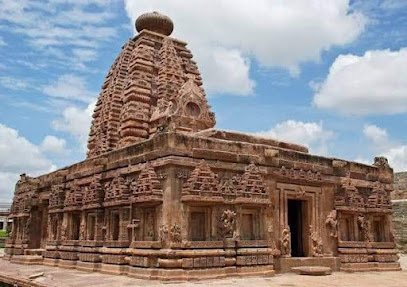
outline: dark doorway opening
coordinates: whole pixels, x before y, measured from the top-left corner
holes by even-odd
[[[303,229],[303,202],[299,200],[288,200],[288,223],[290,228],[291,234],[291,257],[304,257],[303,234],[304,230]]]
[[[119,239],[120,227],[120,215],[118,211],[114,211],[113,213],[112,211],[112,240],[117,240]]]
[[[42,215],[42,210],[37,206],[33,206],[31,209],[30,219],[29,234],[29,244],[28,244],[30,249],[37,249],[41,247],[41,243],[42,219],[43,213]]]
[[[194,241],[205,241],[205,212],[192,212],[191,215],[191,240]]]
[[[81,217],[79,213],[73,213],[71,216],[71,220],[70,239],[73,240],[79,240],[80,234],[80,227]]]

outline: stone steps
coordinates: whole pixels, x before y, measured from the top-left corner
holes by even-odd
[[[10,260],[11,263],[16,263],[20,264],[31,265],[42,264],[43,262],[43,257],[39,255],[14,255],[16,256],[12,256]]]
[[[42,256],[44,251],[46,250],[44,249],[28,249],[24,250],[24,255],[35,255]]]
[[[330,275],[332,274],[332,270],[330,267],[320,266],[303,266],[299,267],[295,267],[291,268],[291,271],[300,275],[319,276],[323,276]]]
[[[367,263],[342,263],[341,266],[340,271],[349,272],[359,272],[378,271],[399,271],[401,270],[400,263],[398,262],[369,262]]]
[[[334,271],[339,271],[340,265],[339,257],[282,257],[280,258],[276,258],[274,266],[277,273],[291,272],[293,267],[309,267],[313,266],[318,267],[327,267]]]

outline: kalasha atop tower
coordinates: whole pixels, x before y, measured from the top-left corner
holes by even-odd
[[[111,66],[104,83],[95,108],[88,144],[88,157],[92,157],[148,139],[156,133],[163,130],[174,131],[195,132],[214,127],[215,123],[215,118],[208,105],[197,65],[190,50],[186,49],[186,43],[169,37],[173,30],[173,23],[170,18],[156,12],[142,14],[136,21],[136,28],[139,34],[125,44],[122,51]]]
[[[265,275],[289,271],[293,267],[320,266],[316,268],[305,268],[305,272],[324,274],[333,271],[399,270],[392,218],[393,211],[389,195],[393,188],[393,172],[385,158],[376,157],[373,166],[310,154],[305,146],[245,134],[214,129],[215,118],[208,105],[197,66],[185,43],[171,37],[173,22],[166,16],[154,12],[142,15],[136,20],[137,35],[126,43],[108,73],[95,109],[88,144],[88,157],[83,161],[35,178],[23,174],[16,185],[10,217],[13,221],[11,234],[6,243],[4,258],[16,263],[37,264],[125,275],[144,279],[185,280],[232,276]]]

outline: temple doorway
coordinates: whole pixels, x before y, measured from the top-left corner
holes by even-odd
[[[44,206],[40,205],[41,206],[33,206],[31,210],[30,218],[29,243],[29,248],[34,249],[45,248],[46,243],[47,227],[47,211]]]
[[[304,212],[304,208],[305,202],[300,200],[288,200],[288,224],[290,228],[291,234],[291,257],[303,257],[305,256],[303,239],[305,230],[304,229],[304,217],[303,219]]]

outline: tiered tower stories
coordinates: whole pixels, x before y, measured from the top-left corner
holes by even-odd
[[[202,79],[190,50],[186,48],[186,43],[169,37],[173,30],[173,24],[170,18],[156,12],[141,15],[136,22],[136,28],[139,34],[124,45],[123,50],[117,58],[111,68],[102,87],[93,117],[88,146],[88,157],[90,158],[118,148],[128,146],[150,138],[159,131],[166,130],[179,130],[187,132],[194,132],[214,127],[215,123],[215,118],[206,100],[205,92],[202,87]]]

